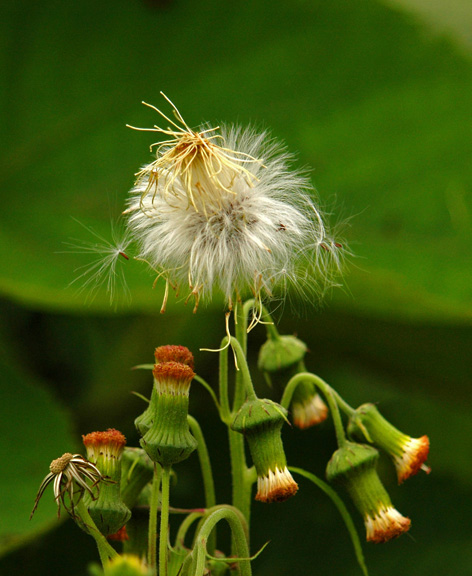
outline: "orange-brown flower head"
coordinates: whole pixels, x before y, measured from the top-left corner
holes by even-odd
[[[187,365],[188,366],[193,369],[194,367],[194,358],[192,352],[184,346],[178,345],[164,345],[156,348],[154,353],[156,365],[167,362],[175,362]]]
[[[177,362],[163,362],[165,363],[156,364],[153,370],[153,374],[155,381],[155,386],[156,390],[159,395],[181,395],[188,396],[191,382],[195,374],[190,366]]]
[[[121,459],[126,442],[124,435],[116,429],[109,429],[105,431],[93,432],[82,437],[89,458],[97,467],[104,476],[110,480],[108,484],[103,485],[97,498],[93,499],[89,497],[86,498],[86,504],[92,518],[100,531],[106,536],[116,533],[124,526],[131,516],[131,512],[122,500],[120,488],[121,478]]]
[[[101,469],[103,468],[107,472],[101,472],[108,476],[112,476],[112,471],[115,467],[115,462],[120,459],[126,444],[126,438],[122,433],[115,429],[109,428],[109,430],[93,432],[82,436],[89,460],[95,463]]]

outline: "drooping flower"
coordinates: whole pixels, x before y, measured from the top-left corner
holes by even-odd
[[[345,488],[364,521],[367,542],[383,543],[397,537],[409,530],[411,522],[409,518],[403,516],[393,507],[390,498],[379,477],[376,470],[379,454],[377,450],[371,446],[346,441],[333,455],[327,466],[326,474],[328,481],[341,485]]]
[[[306,429],[324,422],[328,416],[328,408],[321,396],[317,393],[314,385],[310,382],[301,382],[295,391],[291,406],[293,417],[293,422],[296,427],[300,429]]]
[[[251,128],[223,127],[191,129],[172,104],[176,121],[172,120],[153,107],[170,125],[166,129],[156,126],[148,130],[163,134],[167,139],[157,144],[156,159],[140,171],[126,211],[129,228],[140,246],[140,255],[166,282],[166,291],[162,310],[165,309],[169,286],[178,292],[182,287],[195,301],[195,309],[202,298],[211,296],[215,290],[222,293],[230,310],[234,301],[245,294],[253,294],[258,301],[284,294],[290,284],[299,291],[318,295],[335,282],[342,258],[342,246],[331,237],[320,210],[314,203],[312,189],[306,177],[289,169],[290,155],[264,132],[260,134]]]
[[[286,458],[281,437],[281,428],[286,419],[285,412],[283,407],[267,399],[256,399],[245,402],[236,415],[230,428],[244,435],[248,443],[253,462],[257,473],[257,491],[255,499],[259,501],[268,503],[285,501],[298,491],[298,487],[286,465]]]
[[[84,494],[88,493],[92,499],[96,499],[98,495],[98,490],[93,490],[104,477],[96,466],[79,454],[65,453],[59,458],[52,461],[49,468],[50,472],[44,479],[39,488],[30,517],[31,519],[47,486],[53,481],[54,495],[58,508],[58,516],[60,515],[61,503],[73,518],[75,516],[74,507]]]
[[[360,406],[351,417],[348,429],[350,435],[361,440],[367,440],[387,452],[392,459],[397,472],[398,483],[400,484],[423,469],[428,474],[431,470],[425,463],[428,456],[430,444],[428,436],[425,435],[419,438],[413,438],[401,432],[383,417],[374,404],[367,403]]]

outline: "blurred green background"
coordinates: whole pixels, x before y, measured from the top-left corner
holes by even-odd
[[[97,559],[93,544],[71,521],[57,524],[52,492],[48,491],[31,523],[28,519],[37,489],[52,460],[66,451],[80,450],[81,434],[114,426],[125,432],[131,445],[138,443],[132,420],[144,407],[131,389],[149,395],[149,375],[130,371],[131,366],[152,360],[153,347],[167,343],[185,344],[195,351],[197,371],[215,385],[217,356],[197,350],[217,346],[223,332],[222,303],[200,309],[197,315],[173,300],[165,317],[160,315],[161,289],[152,290],[153,278],[133,260],[125,264],[132,302],[111,308],[103,288],[91,302],[70,283],[91,260],[87,255],[67,253],[66,242],[94,241],[77,220],[109,239],[111,218],[119,216],[139,165],[149,161],[150,135],[125,129],[125,123],[148,127],[158,119],[140,100],[162,105],[161,89],[175,102],[191,127],[205,121],[250,123],[268,129],[297,153],[296,166],[312,168],[311,178],[334,221],[349,221],[345,234],[354,253],[343,288],[336,291],[321,311],[306,304],[286,307],[279,323],[281,331],[298,334],[311,348],[307,366],[333,384],[350,403],[378,402],[383,413],[411,436],[430,435],[432,475],[419,475],[398,488],[389,462],[382,462],[382,475],[398,510],[412,518],[411,535],[382,546],[364,546],[371,575],[472,574],[472,443],[471,409],[472,282],[471,233],[472,135],[472,9],[466,0],[427,2],[356,0],[229,3],[216,0],[10,1],[3,8],[1,31],[2,134],[0,236],[1,381],[0,574],[85,574],[88,561]],[[346,532],[330,501],[301,479],[299,494],[285,505],[254,505],[254,550],[268,540],[272,543],[254,563],[255,574],[262,576],[300,573],[312,575],[359,575]],[[321,476],[335,444],[329,421],[315,431],[284,431],[289,464],[306,468]],[[191,407],[206,432],[216,468],[218,499],[228,500],[230,492],[226,446],[217,442],[224,434],[205,391],[195,385]],[[180,466],[172,501],[177,507],[203,504],[195,457]],[[260,327],[250,335],[252,363],[265,336]],[[255,374],[260,393],[279,397]]]

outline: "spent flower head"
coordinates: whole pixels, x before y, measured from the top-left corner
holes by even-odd
[[[140,247],[140,256],[167,282],[162,311],[165,310],[169,287],[186,290],[187,298],[194,297],[195,310],[203,297],[210,298],[214,291],[222,293],[230,310],[235,300],[246,294],[253,295],[258,302],[284,294],[291,283],[300,292],[318,296],[336,280],[343,256],[343,247],[331,237],[320,209],[313,201],[314,192],[306,177],[289,169],[291,156],[265,132],[259,134],[253,129],[233,126],[190,128],[172,103],[166,98],[173,108],[175,121],[153,107],[169,124],[167,128],[157,126],[147,129],[164,135],[166,139],[156,144],[156,159],[138,172],[127,210],[129,228]]]
[[[31,519],[47,486],[53,482],[54,495],[58,508],[58,516],[60,516],[61,503],[73,518],[75,517],[74,508],[77,501],[81,499],[86,491],[93,500],[97,498],[97,491],[94,492],[94,488],[105,478],[101,473],[96,466],[79,454],[65,453],[59,458],[52,461],[49,467],[50,471],[41,484],[36,497],[33,509],[30,516]]]

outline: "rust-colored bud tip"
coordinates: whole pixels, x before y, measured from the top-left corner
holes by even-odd
[[[179,382],[187,382],[192,380],[195,374],[192,368],[188,365],[173,361],[157,364],[153,368],[153,374],[156,380],[160,381],[165,380],[173,380]]]
[[[99,431],[90,433],[82,436],[84,445],[87,447],[111,446],[109,445],[115,446],[118,448],[124,447],[126,443],[126,438],[122,433],[115,429],[109,428],[108,430],[101,432]]]
[[[429,474],[431,470],[425,463],[429,454],[430,444],[428,436],[425,435],[419,438],[409,438],[409,439],[402,448],[403,452],[402,457],[398,456],[394,458],[395,465],[397,470],[398,483],[400,484],[410,477],[416,474],[422,469]]]
[[[194,369],[194,359],[193,355],[189,349],[183,346],[177,345],[167,345],[156,348],[154,353],[156,364],[168,362],[175,362],[187,365]]]

